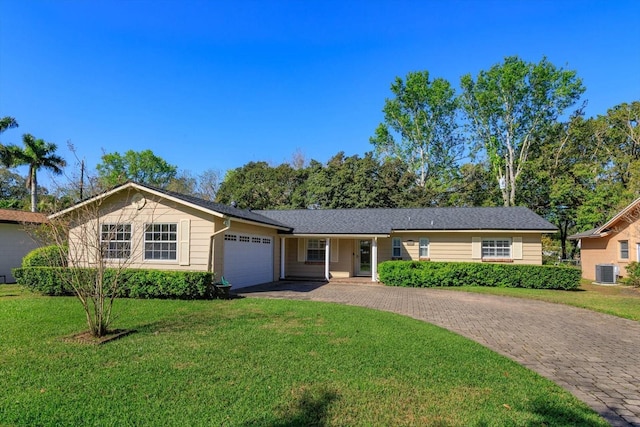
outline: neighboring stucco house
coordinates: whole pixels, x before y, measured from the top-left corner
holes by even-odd
[[[597,228],[567,237],[573,240],[579,240],[582,272],[584,278],[596,281],[596,265],[613,265],[617,274],[622,277],[626,276],[626,265],[631,261],[640,261],[640,197],[626,207],[605,224]]]
[[[28,252],[42,245],[27,230],[28,227],[44,223],[48,220],[44,214],[7,209],[0,209],[0,283],[12,283],[16,281],[11,273],[11,269],[21,267],[22,263],[22,259]]]
[[[50,218],[76,214],[92,206],[99,206],[100,215],[85,220],[77,219],[70,236],[70,253],[74,251],[74,241],[82,237],[78,230],[90,223],[90,229],[99,231],[102,241],[102,256],[113,262],[126,258],[132,267],[161,269],[213,271],[229,280],[236,288],[287,278],[328,278],[365,276],[377,281],[377,267],[380,262],[394,259],[415,260],[493,262],[524,264],[542,264],[541,235],[557,231],[553,225],[526,208],[451,208],[288,210],[255,211],[245,210],[135,183],[129,182],[58,213]]]

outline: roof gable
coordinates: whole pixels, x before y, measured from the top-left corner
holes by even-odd
[[[640,198],[638,198],[622,210],[606,223],[600,227],[595,230],[594,234],[602,233],[607,230],[611,228],[616,224],[623,220],[630,222],[640,219]]]
[[[139,191],[149,193],[216,216],[223,217],[229,217],[252,223],[256,223],[284,230],[288,230],[291,228],[270,218],[260,215],[248,210],[244,210],[194,197],[133,182],[128,182],[82,201],[64,210],[58,212],[50,216],[50,218],[55,218],[73,211],[81,207],[123,191],[130,190]]]
[[[601,226],[587,231],[568,236],[568,239],[573,240],[578,240],[584,238],[598,238],[608,236],[616,225],[622,221],[625,221],[631,223],[640,219],[640,197],[631,203],[619,212],[611,219]]]

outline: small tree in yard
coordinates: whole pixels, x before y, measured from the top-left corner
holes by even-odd
[[[122,285],[124,270],[134,262],[135,244],[132,238],[132,225],[139,213],[138,207],[140,203],[131,192],[118,200],[120,210],[115,215],[113,209],[106,210],[105,200],[109,198],[101,198],[84,202],[72,209],[59,212],[51,216],[47,229],[49,239],[59,246],[68,245],[68,269],[60,269],[60,279],[67,289],[72,289],[83,307],[90,333],[95,337],[102,337],[110,332],[109,328],[113,319],[112,312],[114,302]]]

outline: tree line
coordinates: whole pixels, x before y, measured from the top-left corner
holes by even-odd
[[[563,257],[567,257],[566,238],[568,234],[597,226],[640,195],[640,100],[613,106],[604,114],[585,118],[583,95],[585,87],[575,71],[556,67],[545,58],[536,63],[529,63],[517,57],[506,57],[504,61],[474,75],[461,76],[458,90],[448,80],[432,77],[428,71],[413,72],[395,79],[390,88],[392,96],[383,102],[383,121],[372,131],[370,152],[348,156],[341,151],[324,163],[295,152],[291,161],[276,165],[263,162],[251,162],[226,172],[223,179],[218,171],[208,170],[198,175],[181,170],[149,151],[104,154],[88,184],[95,191],[111,187],[129,179],[163,188],[249,209],[363,208],[372,207],[459,206],[527,206],[560,227],[559,240]],[[56,146],[25,134],[22,147],[0,144],[0,160],[6,166],[0,169],[0,207],[24,208],[27,191],[31,196],[31,208],[36,209],[36,172],[43,167],[59,174],[66,163],[55,155]],[[49,194],[43,187],[48,210],[78,201],[79,177],[73,177],[70,184]],[[10,169],[23,164],[30,165],[26,180]],[[7,117],[0,122],[2,131],[18,126],[14,119]]]

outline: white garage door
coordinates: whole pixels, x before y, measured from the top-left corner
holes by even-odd
[[[251,235],[240,233],[231,233],[225,234],[224,241],[224,277],[236,288],[249,286],[273,281],[273,238],[269,236]]]

